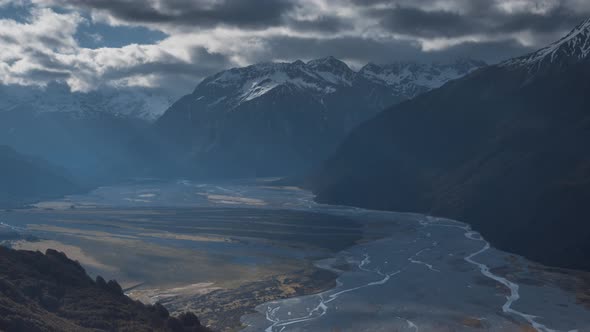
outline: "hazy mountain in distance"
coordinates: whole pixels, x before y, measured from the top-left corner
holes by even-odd
[[[0,145],[0,208],[17,207],[43,199],[57,197],[73,193],[81,189],[70,178],[65,171],[54,166],[43,160],[36,158],[23,155],[18,153],[9,147]]]
[[[9,111],[16,108],[25,108],[33,109],[39,113],[46,113],[59,112],[70,113],[80,117],[87,113],[106,112],[118,117],[127,117],[151,122],[156,120],[173,103],[177,96],[171,95],[167,92],[156,89],[144,88],[109,87],[105,86],[89,92],[72,92],[66,84],[52,83],[44,87],[12,85],[0,85],[0,112]]]
[[[590,269],[587,254],[590,250],[590,226],[587,208],[590,197],[590,152],[585,144],[590,141],[590,19],[578,26],[562,39],[534,53],[481,69],[413,99],[393,107],[355,129],[322,168],[310,177],[309,183],[318,196],[318,201],[380,209],[423,212],[468,221],[496,246],[554,266]]]
[[[91,183],[102,183],[128,177],[142,176],[152,171],[153,164],[159,160],[154,151],[158,149],[158,141],[151,139],[150,127],[151,121],[167,108],[167,103],[162,95],[150,95],[146,92],[138,90],[134,92],[127,89],[106,88],[87,93],[71,92],[67,86],[59,84],[51,84],[44,89],[11,85],[0,86],[0,144],[8,145],[23,153],[38,156],[66,169],[80,181]]]
[[[373,64],[367,65],[357,72],[352,70],[343,62],[333,57],[328,57],[307,62],[297,61],[290,63],[264,63],[222,71],[203,80],[192,93],[181,98],[157,121],[156,126],[163,138],[178,148],[186,173],[196,175],[242,177],[280,175],[288,174],[306,169],[325,158],[348,132],[358,124],[370,118],[386,107],[408,99],[467,73],[484,64],[476,61],[464,60],[451,64],[427,65],[412,63],[401,63],[381,66]]]
[[[151,166],[144,161],[145,152],[150,152],[156,142],[150,140],[149,126],[143,122],[124,117],[119,117],[107,112],[87,112],[82,114],[67,112],[38,112],[23,106],[9,111],[0,112],[0,144],[8,145],[23,153],[38,156],[66,169],[79,180],[91,183],[102,183],[127,177],[144,175]]]

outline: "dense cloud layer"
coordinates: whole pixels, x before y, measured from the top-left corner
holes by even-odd
[[[480,1],[466,0],[157,0],[0,0],[0,82],[7,84],[42,85],[52,81],[65,81],[73,90],[86,91],[105,85],[162,87],[181,93],[191,90],[202,77],[224,68],[264,61],[308,59],[332,55],[345,60],[354,66],[371,61],[380,63],[400,60],[443,61],[458,57],[471,57],[493,62],[533,50],[557,38],[590,15],[590,0],[499,0]]]
[[[281,24],[282,16],[288,12],[295,6],[293,2],[286,0],[233,0],[211,1],[175,0],[147,0],[114,1],[94,0],[55,0],[49,2],[66,7],[77,7],[92,10],[103,11],[114,18],[125,22],[143,24],[163,24],[178,25],[190,27],[210,27],[222,24],[245,28],[254,28],[263,29]]]

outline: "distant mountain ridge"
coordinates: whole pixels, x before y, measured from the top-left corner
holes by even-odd
[[[478,68],[486,66],[486,62],[467,59],[460,59],[452,63],[423,63],[401,62],[383,65],[378,65],[370,63],[361,68],[358,75],[377,83],[382,84],[390,88],[393,94],[402,96],[406,99],[410,99],[415,97],[420,94],[439,87],[449,81],[463,76]]]
[[[44,87],[9,85],[0,85],[0,144],[8,145],[21,153],[40,157],[54,164],[65,168],[80,182],[90,185],[102,184],[134,176],[143,176],[152,165],[145,160],[158,142],[150,139],[150,125],[173,101],[160,91],[147,89],[102,87],[88,93],[72,92],[66,84],[52,83]],[[149,157],[151,161],[158,159]]]
[[[56,112],[72,113],[79,117],[90,115],[100,112],[108,113],[118,117],[127,117],[151,122],[156,120],[173,102],[175,98],[155,89],[102,87],[90,92],[72,92],[66,84],[52,83],[44,87],[9,85],[0,85],[0,113],[12,110],[16,108],[25,108],[34,110],[39,113]]]
[[[75,111],[41,111],[29,104],[23,104],[8,110],[0,111],[0,144],[8,145],[21,153],[40,157],[54,164],[65,168],[79,181],[88,185],[103,184],[131,177],[144,175],[152,165],[146,159],[157,146],[158,142],[151,139],[150,125],[142,120],[97,110]]]
[[[536,52],[479,70],[389,109],[355,129],[317,172],[310,176],[308,183],[321,202],[359,206],[368,208],[419,212],[453,218],[470,223],[497,247],[549,265],[590,270],[590,264],[587,258],[590,251],[590,225],[587,206],[590,199],[590,103],[590,55],[588,51],[589,21],[585,21],[560,40]]]
[[[371,63],[356,72],[334,56],[305,62],[299,60],[291,63],[264,63],[222,71],[203,80],[192,93],[180,99],[155,123],[163,138],[179,148],[179,153],[185,156],[185,170],[190,173],[192,168],[197,175],[226,177],[284,175],[311,167],[328,155],[345,135],[358,124],[370,118],[386,107],[408,99],[445,83],[484,65],[478,61],[464,60],[449,64],[429,65],[410,63],[379,66]]]
[[[35,202],[37,200],[59,197],[68,194],[81,190],[81,188],[71,180],[64,170],[58,168],[43,160],[36,158],[23,155],[9,147],[0,145],[0,208],[6,208],[21,207],[26,204]]]
[[[304,91],[315,97],[320,99],[341,89],[368,82],[388,88],[392,96],[397,100],[402,100],[412,98],[421,93],[440,86],[448,81],[462,76],[477,68],[485,66],[485,62],[465,59],[453,63],[427,64],[412,62],[401,62],[383,65],[369,63],[356,72],[351,69],[343,62],[333,57],[328,57],[304,62],[300,60],[290,63],[262,63],[239,68],[234,68],[220,72],[204,79],[197,87],[193,93],[197,102],[201,102],[210,108],[217,108],[224,107],[226,111],[237,107],[242,103],[260,97],[281,85]]]

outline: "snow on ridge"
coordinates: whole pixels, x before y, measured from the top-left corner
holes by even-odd
[[[287,85],[319,95],[333,93],[340,87],[352,85],[352,79],[355,73],[342,62],[333,58],[325,58],[304,63],[300,60],[290,63],[281,62],[277,63],[267,62],[240,68],[233,68],[219,73],[204,80],[196,89],[205,88],[222,89],[224,94],[232,95],[224,104],[232,109],[242,103],[263,96],[278,86]]]
[[[8,111],[18,108],[30,109],[38,113],[58,112],[67,113],[80,117],[95,113],[107,113],[122,117],[136,118],[148,121],[154,121],[172,105],[176,97],[155,91],[139,89],[119,89],[112,87],[106,87],[86,93],[80,92],[73,92],[64,84],[54,83],[44,87],[36,87],[12,85],[0,85],[0,111]]]
[[[404,63],[397,63],[380,66],[370,63],[357,72],[353,71],[343,62],[331,56],[306,62],[299,60],[291,63],[283,62],[276,63],[270,62],[262,63],[239,68],[234,68],[221,72],[206,79],[196,88],[195,93],[200,89],[222,89],[218,92],[230,96],[223,104],[227,107],[234,108],[242,103],[263,96],[279,86],[289,86],[306,91],[320,99],[345,87],[352,87],[357,79],[363,78],[375,83],[387,86],[395,93],[410,98],[423,91],[439,87],[451,79],[455,79],[484,64],[480,62],[469,60],[464,60],[449,64],[422,64],[410,62]]]
[[[524,67],[528,69],[529,73],[533,74],[546,66],[553,64],[560,65],[564,65],[573,60],[578,61],[588,58],[590,54],[590,18],[577,26],[566,35],[557,41],[537,51],[524,56],[508,60],[498,65],[501,67],[508,67],[515,68]]]
[[[369,63],[359,71],[359,75],[373,82],[386,85],[398,93],[411,98],[421,91],[438,88],[450,80],[456,79],[484,65],[483,63],[474,61],[462,61],[449,64],[438,64],[436,63],[424,64],[408,62],[401,62],[383,65],[377,65],[373,63]]]
[[[337,75],[331,72],[323,71],[317,71],[316,74],[322,78],[324,80],[335,85],[339,85],[343,84],[349,86],[353,85],[352,84],[352,79],[350,79],[346,77]]]

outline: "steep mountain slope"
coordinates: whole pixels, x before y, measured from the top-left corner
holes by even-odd
[[[8,147],[0,145],[0,208],[15,207],[41,199],[60,196],[72,193],[81,189],[70,180],[63,170],[57,168],[42,160],[29,157],[20,154]]]
[[[577,26],[565,36],[556,42],[536,52],[517,58],[506,61],[501,66],[516,70],[525,68],[532,77],[536,74],[546,73],[548,71],[558,71],[572,64],[575,64],[588,58],[590,54],[590,35],[588,32],[590,29],[590,19],[581,23]]]
[[[464,61],[449,65],[432,66],[407,64],[386,66],[368,65],[358,72],[354,72],[344,63],[332,57],[307,62],[297,61],[290,63],[266,63],[227,70],[207,78],[197,86],[193,93],[182,98],[171,107],[157,122],[158,130],[164,138],[179,148],[179,153],[185,156],[186,173],[200,175],[225,176],[262,176],[287,174],[305,169],[323,159],[352,128],[387,106],[397,103],[466,73],[483,64],[472,61]]]
[[[98,277],[93,281],[78,263],[69,259],[62,253],[49,249],[45,255],[39,252],[11,250],[0,246],[0,330],[9,332],[30,331],[136,331],[206,332],[210,330],[201,326],[197,317],[192,314],[182,314],[178,318],[170,317],[166,309],[161,305],[147,306],[132,300],[123,294],[120,286],[114,281],[105,282],[104,278]]]
[[[590,269],[590,226],[587,208],[590,197],[590,115],[590,61],[587,53],[590,24],[589,19],[575,29],[563,39],[535,53],[482,69],[388,110],[354,130],[336,152],[309,181],[319,201],[402,211],[417,211],[459,219],[470,223],[497,246],[551,265]]]

